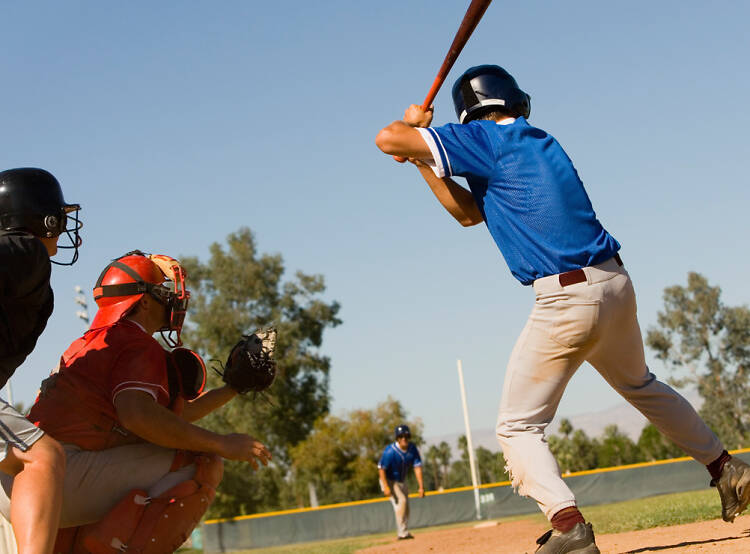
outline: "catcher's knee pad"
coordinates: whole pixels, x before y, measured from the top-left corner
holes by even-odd
[[[195,458],[196,470],[194,477],[180,483],[155,498],[149,498],[144,491],[134,490],[100,521],[82,528],[76,538],[74,553],[111,554],[118,552],[130,552],[142,554],[171,554],[184,543],[207,509],[215,496],[215,490],[223,474],[223,462],[219,456],[199,456]]]

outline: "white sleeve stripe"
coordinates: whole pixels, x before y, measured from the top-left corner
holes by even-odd
[[[437,177],[441,178],[445,176],[445,170],[442,161],[442,157],[439,150],[438,144],[430,131],[433,131],[429,128],[416,128],[429,148],[432,155],[432,160],[422,160],[429,165]]]
[[[140,381],[125,381],[117,385],[112,393],[120,392],[122,390],[133,388],[138,389],[142,389],[157,390],[163,392],[168,398],[169,392],[165,388],[159,385],[152,383]]]
[[[129,387],[120,389],[113,393],[112,399],[113,403],[118,394],[127,390],[137,390],[142,391],[147,393],[153,397],[155,401],[158,401],[157,394],[152,390],[154,389],[150,389],[143,387]]]
[[[439,147],[439,152],[441,155],[441,162],[445,168],[445,173],[449,176],[453,175],[452,171],[452,167],[446,150],[438,133],[434,129],[430,128],[430,131],[434,136],[436,140]]]

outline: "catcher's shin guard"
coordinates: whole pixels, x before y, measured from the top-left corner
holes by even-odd
[[[133,491],[100,521],[81,528],[77,536],[73,553],[110,554],[121,552],[144,554],[166,554],[174,552],[184,543],[207,509],[215,496],[215,489],[220,482],[223,474],[223,463],[220,457],[202,455],[195,458],[196,470],[193,478],[182,482],[155,498],[146,498],[142,491]]]

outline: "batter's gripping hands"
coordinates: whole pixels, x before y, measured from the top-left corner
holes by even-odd
[[[277,330],[272,327],[265,329],[261,329],[250,335],[244,337],[235,345],[230,353],[224,368],[223,381],[240,394],[245,394],[249,392],[261,392],[271,386],[276,375],[276,363],[273,358],[276,342]]]

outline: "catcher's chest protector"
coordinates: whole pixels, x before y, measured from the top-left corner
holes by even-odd
[[[182,482],[155,498],[149,498],[144,490],[133,490],[100,521],[77,529],[74,538],[65,536],[68,529],[61,530],[54,550],[55,554],[114,554],[120,552],[144,554],[169,554],[175,551],[186,541],[214,498],[216,488],[222,479],[223,463],[219,456],[200,456],[195,459],[196,472],[193,478]]]

